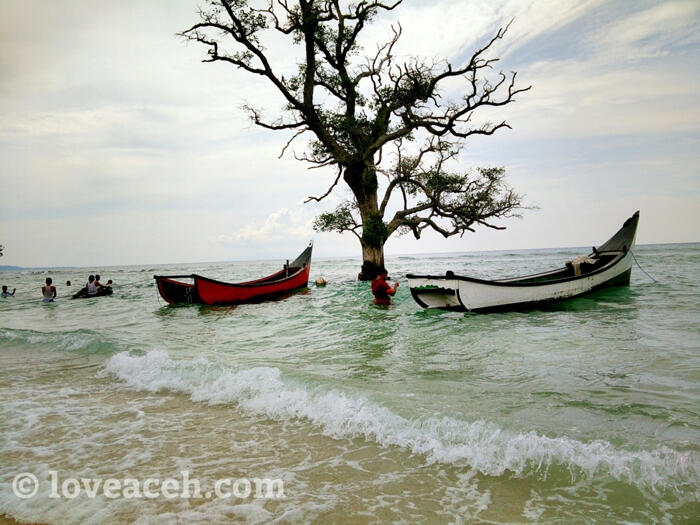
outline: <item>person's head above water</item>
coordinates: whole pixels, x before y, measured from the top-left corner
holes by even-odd
[[[90,275],[88,280],[90,281],[88,282],[94,282],[95,278],[95,276],[94,275]]]
[[[49,277],[47,277],[45,281],[47,286],[52,284],[52,279]]]
[[[388,271],[383,267],[382,267],[378,269],[378,271],[377,275],[379,276],[388,277]]]
[[[7,286],[5,285],[2,286],[2,291],[5,292],[7,291]]]
[[[98,274],[95,275],[95,280],[98,281],[100,280],[100,275]]]

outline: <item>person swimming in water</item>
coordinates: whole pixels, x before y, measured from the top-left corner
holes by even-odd
[[[387,283],[388,275],[387,269],[381,268],[376,278],[372,281],[371,288],[372,292],[374,295],[374,304],[379,305],[391,305],[392,303],[390,296],[396,295],[395,294],[399,284],[395,282],[393,287]]]
[[[57,296],[56,287],[52,285],[52,279],[49,277],[47,277],[45,282],[47,283],[42,288],[43,302],[53,302]]]
[[[12,293],[8,292],[8,287],[5,285],[2,286],[2,291],[0,294],[1,297],[3,298],[15,296],[14,295],[16,291],[16,288],[13,289]]]

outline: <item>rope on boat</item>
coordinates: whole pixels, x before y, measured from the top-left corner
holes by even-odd
[[[637,260],[633,251],[631,249],[630,252],[635,262],[641,271],[654,282],[659,282],[647,272],[645,271]]]

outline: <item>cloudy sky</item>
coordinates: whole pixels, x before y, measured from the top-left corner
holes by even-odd
[[[292,257],[313,237],[317,256],[360,255],[355,237],[313,233],[312,219],[348,195],[342,189],[322,204],[302,204],[307,195],[323,193],[335,176],[333,171],[309,170],[291,158],[277,159],[288,135],[250,127],[240,105],[247,101],[274,113],[282,106],[279,97],[261,80],[221,64],[202,64],[203,49],[174,35],[196,21],[197,1],[74,1],[0,0],[0,244],[6,245],[2,264],[33,266],[136,264]],[[523,85],[534,86],[503,111],[513,129],[470,141],[460,159],[461,167],[504,165],[510,182],[537,210],[525,212],[524,218],[505,221],[506,231],[487,230],[447,240],[429,234],[419,242],[408,236],[390,239],[387,254],[600,245],[634,210],[642,210],[638,243],[700,242],[700,1],[514,0],[405,0],[403,7],[378,20],[362,41],[368,50],[385,37],[390,23],[400,21],[404,31],[398,54],[452,59],[456,64],[490,36],[499,25],[515,20],[499,52],[504,71],[516,70]],[[268,46],[275,63],[290,68],[297,50],[275,40]]]

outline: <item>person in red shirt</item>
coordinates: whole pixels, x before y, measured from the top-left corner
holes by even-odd
[[[386,269],[382,268],[379,272],[378,276],[372,281],[371,288],[374,295],[374,304],[379,305],[388,305],[392,304],[390,296],[396,295],[395,294],[399,284],[398,282],[394,283],[393,287],[387,283],[388,273]]]

